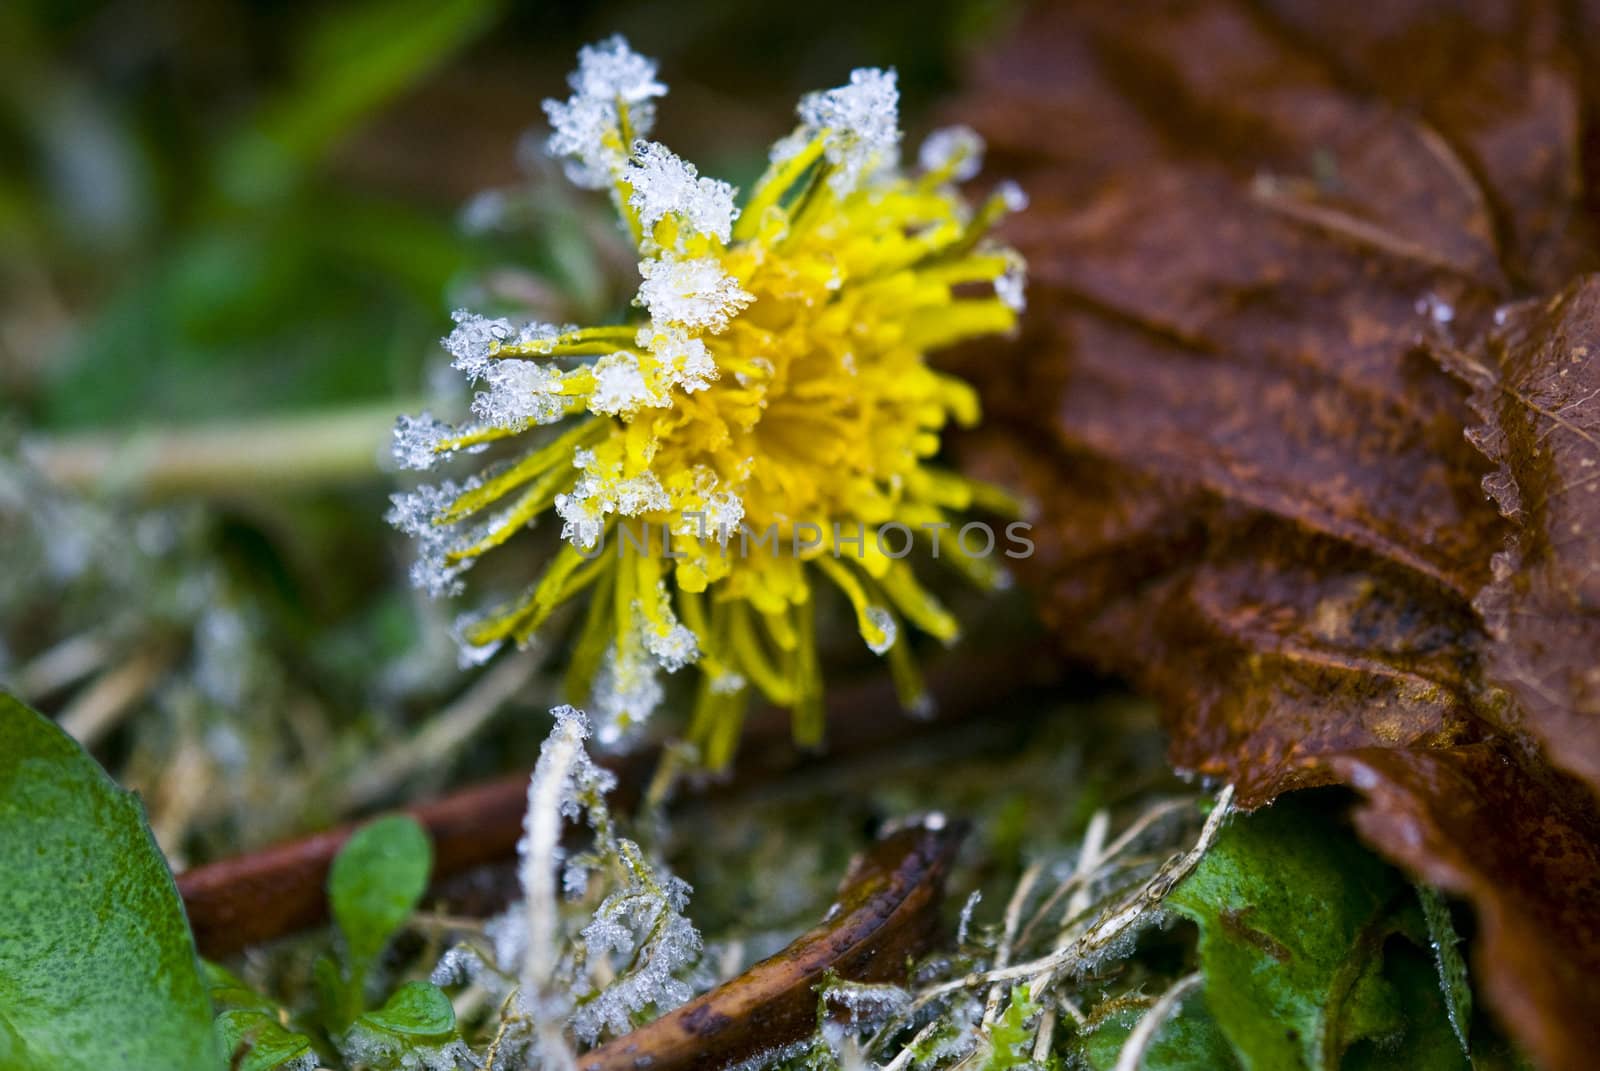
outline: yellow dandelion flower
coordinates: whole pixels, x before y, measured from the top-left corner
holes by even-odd
[[[925,142],[915,176],[900,171],[895,73],[863,68],[844,86],[803,98],[798,128],[774,147],[768,169],[746,199],[647,138],[660,85],[654,64],[616,38],[582,50],[568,101],[546,101],[553,150],[579,185],[608,189],[640,252],[637,320],[616,326],[519,325],[460,312],[444,346],[478,387],[470,426],[452,428],[425,415],[400,420],[395,456],[414,469],[560,423],[559,433],[481,475],[396,496],[390,519],[419,541],[413,581],[437,595],[459,592],[462,573],[478,558],[552,510],[562,520],[564,544],[522,597],[464,619],[458,630],[470,657],[486,658],[503,642],[526,643],[561,605],[586,592],[589,606],[572,650],[570,679],[587,697],[602,740],[615,739],[647,718],[663,697],[660,676],[695,664],[701,675],[689,734],[712,766],[729,760],[749,692],[794,710],[796,737],[810,743],[820,736],[822,687],[815,642],[813,584],[824,579],[849,599],[863,641],[888,659],[906,705],[925,703],[903,623],[952,642],[958,623],[918,582],[906,558],[913,540],[928,543],[982,584],[997,585],[1005,574],[987,550],[942,535],[971,507],[1015,513],[1010,496],[933,465],[946,423],[974,424],[979,404],[969,385],[927,365],[927,351],[976,336],[1011,331],[1022,306],[1023,261],[984,237],[994,222],[1023,199],[1009,186],[972,211],[955,188],[977,171],[983,145],[969,130],[940,131]]]

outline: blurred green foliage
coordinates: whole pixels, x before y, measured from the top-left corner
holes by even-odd
[[[662,61],[664,76],[678,91],[664,109],[663,125],[711,170],[753,175],[761,146],[787,125],[796,92],[835,83],[855,64],[897,64],[912,107],[932,101],[954,78],[961,46],[997,17],[993,1],[955,0],[863,6],[835,0],[811,5],[505,3],[501,0],[366,0],[350,5],[283,5],[260,0],[16,1],[0,7],[0,396],[35,428],[77,428],[199,420],[416,394],[451,303],[490,267],[507,263],[537,274],[553,290],[597,302],[596,268],[567,211],[546,214],[532,233],[464,234],[454,216],[473,190],[517,180],[513,150],[518,130],[540,125],[539,98],[557,92],[578,44],[619,30]],[[537,200],[553,210],[571,205],[553,172],[533,175]]]

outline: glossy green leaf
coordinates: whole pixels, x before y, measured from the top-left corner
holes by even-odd
[[[221,966],[206,962],[205,967],[212,1002],[219,1011],[214,1025],[219,1047],[230,1062],[229,1066],[240,1071],[273,1071],[316,1054],[311,1039],[284,1026],[277,1005]]]
[[[78,744],[47,719],[0,692],[0,894],[0,1052],[0,1066],[65,1071],[165,1071],[222,1067],[213,1036],[211,1010],[190,931],[169,869],[150,833],[137,797],[118,788]]]
[[[347,976],[364,976],[394,933],[414,911],[426,889],[432,862],[431,844],[417,820],[402,814],[378,819],[359,830],[338,854],[329,873],[328,890],[333,917],[345,939]]]
[[[239,1071],[274,1071],[315,1055],[311,1040],[304,1035],[288,1030],[272,1013],[254,1009],[235,1009],[219,1014],[214,1024],[219,1044],[231,1061],[230,1067]]]
[[[341,1050],[351,1062],[378,1069],[396,1069],[418,1067],[440,1068],[468,1066],[469,1057],[459,1038],[453,1008],[447,996],[430,982],[411,982],[398,989],[381,1008],[360,1016],[340,1041]]]
[[[410,982],[398,989],[379,1009],[367,1013],[359,1019],[363,1025],[383,1030],[397,1035],[436,1040],[453,1036],[456,1029],[454,1009],[447,996],[436,986],[427,982]]]
[[[1393,928],[1395,907],[1407,889],[1400,877],[1315,804],[1289,798],[1257,813],[1233,819],[1193,873],[1173,891],[1168,905],[1198,924],[1200,960],[1206,979],[1206,1004],[1247,1071],[1281,1071],[1337,1069],[1344,1049],[1360,1038],[1392,1033],[1402,1026],[1394,992],[1381,974],[1382,941]]]

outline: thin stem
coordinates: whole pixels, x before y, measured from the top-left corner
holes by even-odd
[[[228,497],[243,492],[361,482],[381,476],[380,459],[390,439],[396,415],[417,406],[402,400],[360,407],[258,420],[33,439],[25,444],[25,455],[53,481],[74,490],[109,490],[149,499],[200,496]]]

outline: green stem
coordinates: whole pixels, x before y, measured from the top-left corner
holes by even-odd
[[[380,478],[396,415],[416,408],[415,400],[393,402],[259,420],[28,439],[24,447],[27,457],[55,482],[75,490],[107,490],[148,499],[187,497],[225,497],[240,493],[314,487],[370,481]]]

